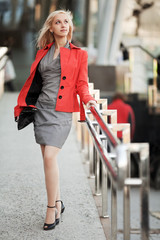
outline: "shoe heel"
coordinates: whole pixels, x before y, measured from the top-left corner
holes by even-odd
[[[60,218],[60,222],[63,222],[63,215],[61,215]]]
[[[61,214],[64,212],[65,208],[64,204],[62,200],[56,200],[56,202],[61,202]]]
[[[63,207],[61,211],[61,213],[63,213],[65,209],[65,207]]]

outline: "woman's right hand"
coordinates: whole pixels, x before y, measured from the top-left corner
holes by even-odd
[[[97,107],[97,105],[96,101],[92,100],[90,100],[86,105],[87,109],[88,109],[92,106]]]

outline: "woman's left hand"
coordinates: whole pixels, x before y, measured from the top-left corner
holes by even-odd
[[[96,101],[92,100],[90,100],[86,105],[87,109],[88,109],[92,106],[98,107],[97,106],[97,105]]]

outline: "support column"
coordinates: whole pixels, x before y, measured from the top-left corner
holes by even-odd
[[[102,65],[106,64],[107,60],[106,58],[108,51],[110,43],[112,31],[112,25],[115,12],[116,2],[118,1],[114,0],[107,0],[104,2],[103,13],[101,16],[100,24],[99,26],[100,30],[99,35],[98,48],[97,63],[98,65]]]
[[[86,31],[86,46],[89,47],[92,41],[92,30],[91,15],[91,0],[87,0],[87,7],[86,5],[87,10],[86,10],[87,12],[86,17],[87,15],[87,19],[86,24],[87,22]]]
[[[113,28],[112,38],[110,44],[109,52],[108,56],[109,64],[116,64],[116,52],[119,46],[121,35],[122,23],[123,19],[123,15],[125,7],[125,4],[126,0],[119,0],[117,3],[117,8],[115,16],[115,22]]]
[[[99,35],[101,27],[101,26],[103,19],[102,19],[104,7],[106,0],[98,0],[98,38],[99,40]]]
[[[16,26],[16,8],[17,10],[18,1],[16,0],[12,0],[14,1],[11,1],[12,10],[11,15],[11,22],[12,28],[15,28]]]

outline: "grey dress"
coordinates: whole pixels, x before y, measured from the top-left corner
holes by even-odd
[[[72,113],[68,112],[63,112],[55,111],[56,101],[60,83],[61,76],[60,53],[54,60],[53,57],[55,48],[54,43],[51,48],[48,52],[40,62],[38,69],[41,75],[42,79],[42,89],[36,104],[37,110],[35,114],[34,125],[34,130],[36,142],[43,145],[48,145],[57,147],[61,149],[64,143],[67,138],[71,128],[72,120]],[[68,41],[65,47],[70,48]]]

